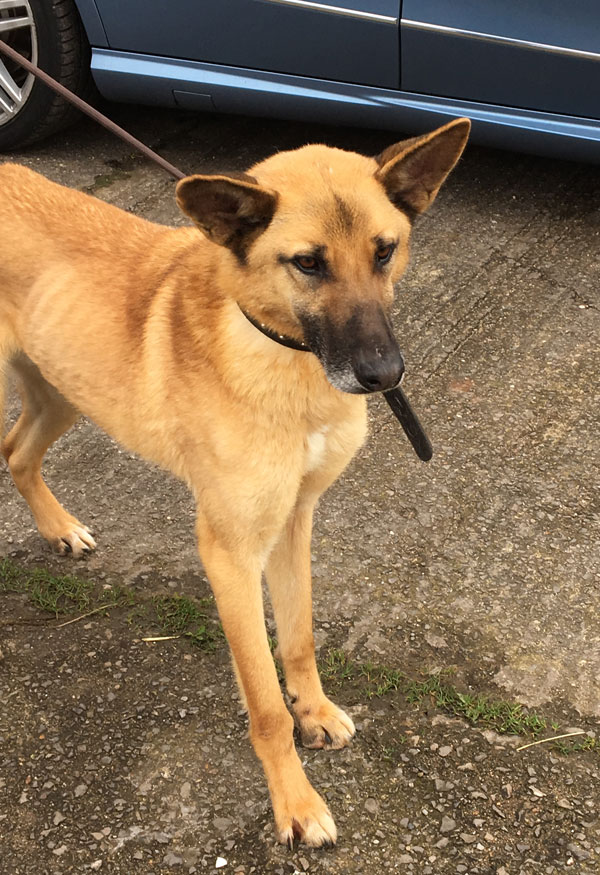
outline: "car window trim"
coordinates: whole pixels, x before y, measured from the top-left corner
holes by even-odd
[[[548,44],[468,30],[407,19],[401,19],[402,28],[440,33],[452,36],[493,43],[501,45],[581,58],[589,60],[600,61],[600,53],[592,52]]]
[[[392,16],[344,7],[333,6],[329,4],[318,2],[315,0],[263,0],[263,2],[268,2],[320,12],[371,21],[380,23],[398,25],[399,20],[397,16]]]

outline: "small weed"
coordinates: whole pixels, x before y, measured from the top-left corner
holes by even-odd
[[[0,561],[0,592],[7,592],[18,593],[26,591],[26,583],[27,575],[16,565],[8,559],[4,559]]]
[[[319,665],[319,669],[322,680],[328,681],[340,687],[344,681],[355,678],[358,669],[357,664],[350,660],[343,651],[335,649],[330,649],[325,658]]]
[[[114,584],[103,589],[99,595],[97,600],[102,604],[118,605],[120,607],[134,607],[136,604],[136,594],[133,590],[118,584]]]
[[[587,735],[578,740],[569,742],[570,741],[557,740],[554,744],[554,748],[564,755],[566,755],[583,751],[594,751],[600,753],[600,742],[597,738]]]
[[[154,614],[153,621],[165,635],[180,635],[188,638],[193,645],[205,650],[213,650],[216,642],[222,635],[219,625],[209,617],[203,608],[208,604],[208,600],[197,603],[184,596],[172,595],[174,596],[156,596],[150,601]]]
[[[365,693],[368,698],[381,697],[392,691],[396,691],[403,688],[406,681],[406,677],[401,671],[377,665],[369,662],[362,664],[359,668],[359,675],[366,679]]]

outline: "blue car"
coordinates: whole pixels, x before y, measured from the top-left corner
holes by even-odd
[[[600,4],[595,0],[369,0],[59,0],[0,0],[0,37],[84,97],[96,89],[107,99],[207,111],[253,114],[420,132],[459,115],[473,119],[473,141],[500,147],[594,161],[600,156]],[[43,137],[68,122],[71,110],[32,77],[0,55],[0,150],[13,148]]]

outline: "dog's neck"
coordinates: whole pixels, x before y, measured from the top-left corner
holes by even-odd
[[[297,340],[287,335],[275,331],[253,317],[243,308],[238,304],[241,311],[248,321],[259,331],[267,337],[283,346],[299,351],[309,352],[311,351],[307,344],[303,341]]]

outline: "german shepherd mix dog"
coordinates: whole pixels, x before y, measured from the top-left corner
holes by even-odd
[[[293,845],[295,837],[314,847],[336,842],[336,827],[325,802],[309,784],[293,743],[294,720],[307,747],[334,749],[345,747],[355,732],[351,718],[324,696],[316,666],[312,631],[310,549],[313,510],[320,496],[338,477],[366,438],[366,395],[397,386],[404,366],[389,320],[394,285],[406,267],[412,218],[427,209],[464,149],[471,123],[460,118],[427,135],[396,143],[375,159],[317,144],[276,154],[242,174],[193,175],[177,183],[177,203],[199,229],[159,227],[78,192],[61,187],[21,166],[0,166],[0,364],[10,364],[18,377],[23,412],[1,447],[14,481],[33,512],[39,532],[58,553],[79,557],[96,547],[89,529],[61,507],[40,476],[45,450],[84,413],[128,448],[166,468],[188,483],[197,501],[197,534],[200,556],[212,586],[250,722],[250,737],[268,780],[279,841]],[[282,697],[264,623],[261,577],[264,570],[270,589],[292,718]]]

